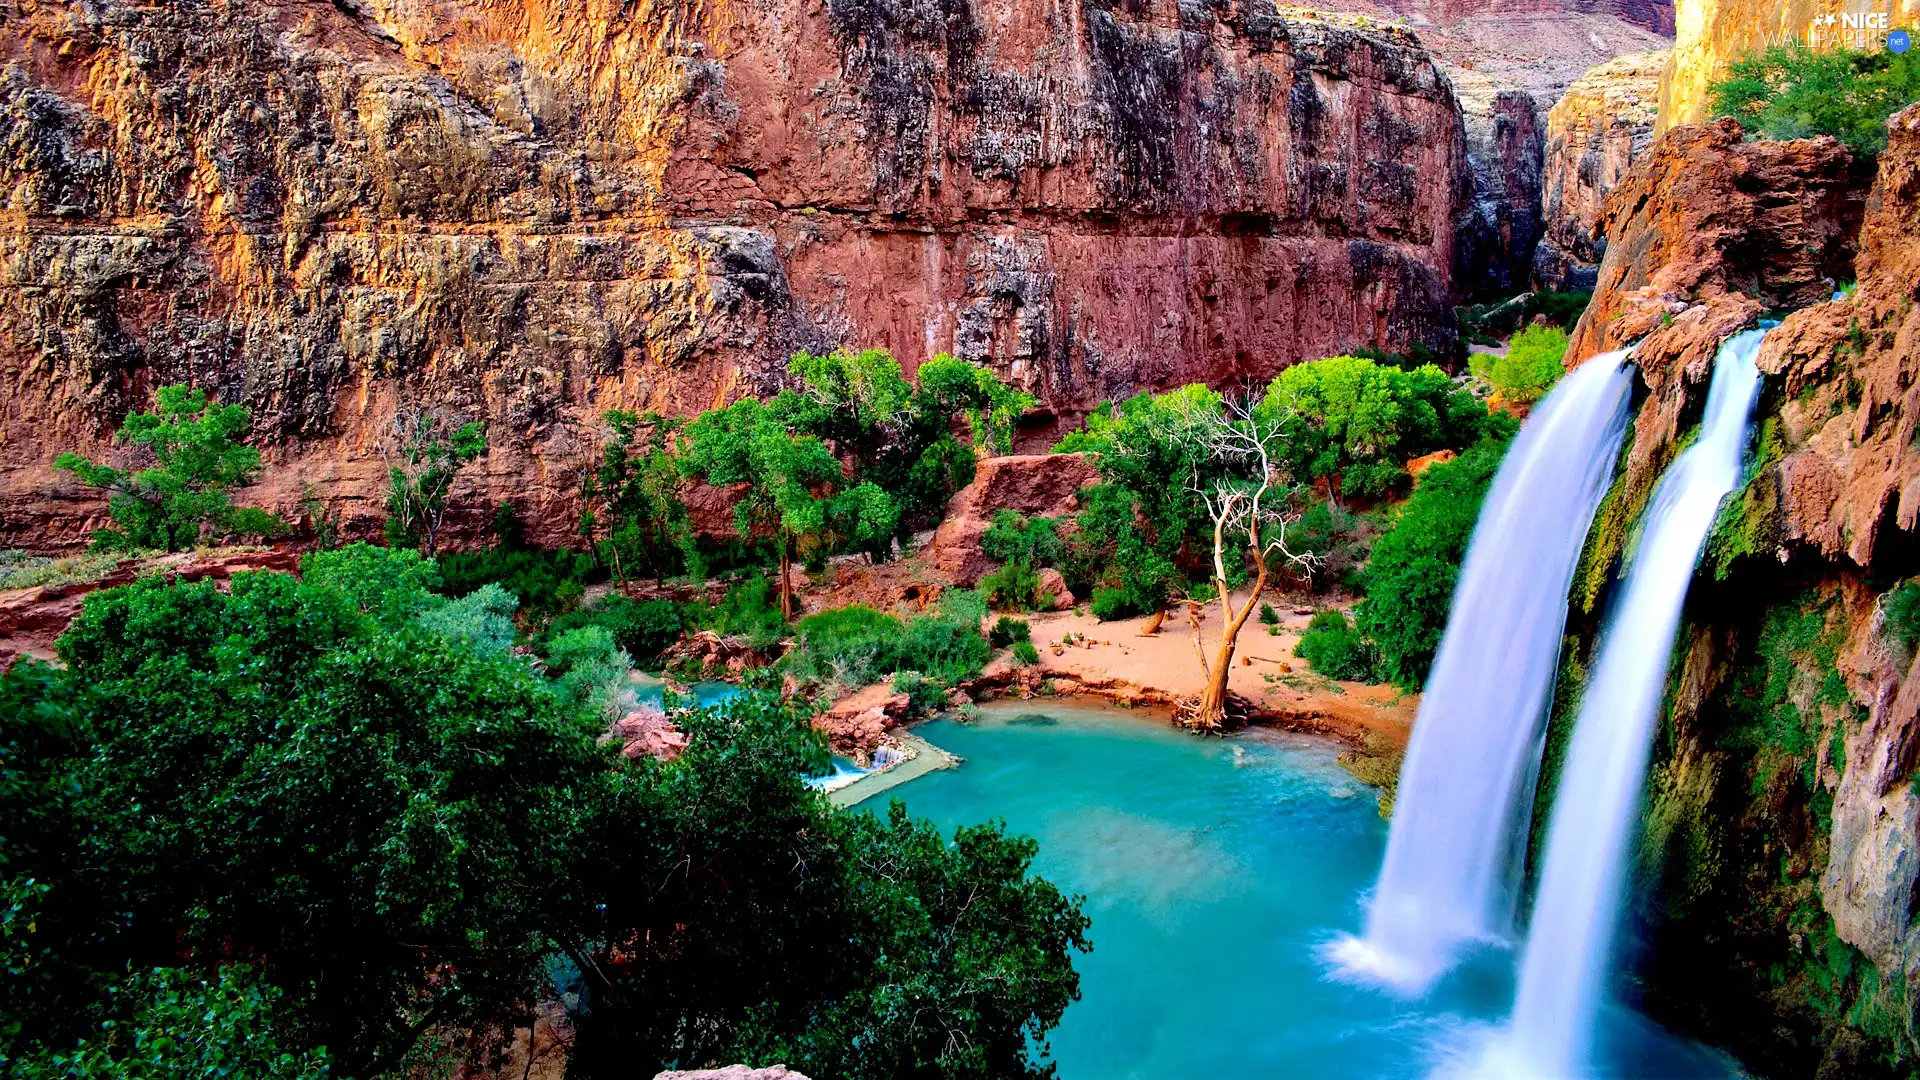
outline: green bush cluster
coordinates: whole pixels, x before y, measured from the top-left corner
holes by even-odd
[[[1901,583],[1887,593],[1883,601],[1884,620],[1888,635],[1905,647],[1912,648],[1920,639],[1920,580],[1910,579]]]
[[[518,598],[521,610],[536,618],[550,618],[576,605],[585,593],[586,586],[600,575],[591,555],[566,549],[509,548],[504,545],[475,550],[440,553],[436,559],[440,581],[438,591],[457,598],[488,584],[497,584]]]
[[[589,625],[565,631],[548,641],[545,661],[549,672],[555,677],[554,690],[563,701],[588,708],[596,714],[609,716],[617,712],[621,703],[621,694],[633,665],[631,658],[616,642],[611,632],[603,626]]]
[[[1345,612],[1337,609],[1317,611],[1295,647],[1294,654],[1305,660],[1319,673],[1335,680],[1371,682],[1378,678],[1379,650],[1354,625]]]
[[[668,600],[637,600],[614,592],[592,604],[567,612],[554,619],[535,643],[536,652],[545,655],[549,642],[560,635],[581,627],[598,626],[607,629],[618,647],[626,652],[638,666],[646,667],[657,661],[661,653],[678,641],[687,624],[681,606]]]
[[[1002,509],[996,512],[981,541],[982,550],[992,559],[1004,563],[1024,561],[1033,568],[1056,567],[1065,555],[1066,546],[1058,531],[1058,523],[1052,518],[1044,516],[1029,518],[1015,511]]]
[[[447,639],[462,643],[483,654],[496,654],[508,651],[518,634],[513,618],[518,606],[518,598],[497,584],[489,583],[460,598],[445,601],[421,613],[418,620],[424,629]]]
[[[795,626],[796,648],[783,662],[789,671],[803,676],[833,680],[850,687],[866,686],[901,672],[914,671],[949,687],[976,676],[990,658],[991,648],[979,630],[979,618],[956,617],[952,610],[902,619],[864,605],[854,604],[822,611],[803,618]]]
[[[1031,640],[1031,628],[1027,621],[1002,614],[996,621],[989,631],[988,642],[994,648],[1005,648],[1017,642]]]
[[[1037,664],[1040,658],[1037,648],[1030,640],[1020,640],[1013,643],[1010,649],[1010,655],[1015,662],[1022,666],[1031,666]]]
[[[1568,332],[1557,327],[1544,325],[1530,325],[1512,336],[1505,355],[1492,357],[1481,366],[1475,366],[1476,373],[1485,376],[1504,400],[1520,404],[1531,404],[1544,396],[1564,373],[1564,359],[1569,343]]]
[[[1748,130],[1769,139],[1794,139],[1822,135],[1833,135],[1859,154],[1876,155],[1887,146],[1886,120],[1897,110],[1920,99],[1920,54],[1857,50],[1841,47],[1817,50],[1800,46],[1774,46],[1741,55],[1729,64],[1725,76],[1709,86],[1713,114],[1737,117]]]
[[[982,577],[978,584],[979,592],[991,609],[999,611],[1024,612],[1051,607],[1052,598],[1043,587],[1039,575],[1034,571],[1026,558],[1021,556]]]
[[[555,994],[592,1004],[574,1015],[570,1078],[642,1075],[685,1062],[781,1060],[817,1076],[981,1080],[1046,1076],[1044,1037],[1079,991],[1071,961],[1088,925],[1077,904],[1031,873],[1034,845],[991,826],[944,835],[895,806],[888,816],[836,812],[802,780],[828,762],[821,737],[773,691],[749,691],[719,710],[678,714],[691,745],[671,764],[597,744],[606,724],[514,654],[488,654],[418,626],[424,563],[392,552],[392,600],[331,585],[325,560],[304,580],[276,573],[234,575],[230,588],[149,580],[92,594],[59,648],[62,668],[24,661],[0,677],[0,905],[0,1053],[12,1075],[126,1077],[409,1075],[431,1032],[459,1032],[452,1046],[483,1060]],[[582,626],[560,635],[549,655],[578,671],[614,644],[605,626]]]
[[[694,603],[686,605],[684,612],[687,625],[713,631],[724,636],[744,636],[753,648],[763,650],[772,646],[786,636],[787,625],[779,610],[775,584],[765,576],[752,576],[729,586],[717,604]]]
[[[1374,544],[1365,574],[1366,596],[1354,611],[1355,626],[1379,651],[1381,675],[1411,690],[1423,685],[1447,621],[1453,590],[1484,497],[1505,453],[1507,443],[1491,441],[1474,446],[1453,461],[1433,466],[1423,476],[1419,487],[1394,518],[1391,526]]]
[[[1464,336],[1474,343],[1493,345],[1522,327],[1542,318],[1549,325],[1571,331],[1590,303],[1592,294],[1585,291],[1536,290],[1495,303],[1458,307],[1456,313]]]

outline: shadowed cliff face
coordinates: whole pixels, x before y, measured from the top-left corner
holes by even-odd
[[[1758,362],[1766,377],[1745,486],[1726,501],[1694,584],[1649,793],[1641,867],[1650,940],[1643,991],[1656,1018],[1735,1050],[1759,1075],[1783,1077],[1910,1076],[1920,1021],[1911,989],[1920,979],[1915,900],[1920,871],[1920,802],[1913,785],[1920,754],[1920,661],[1886,620],[1885,592],[1920,566],[1920,105],[1892,118],[1890,145],[1871,174],[1832,140],[1739,144],[1727,124],[1675,128],[1661,137],[1609,198],[1602,284],[1578,336],[1594,348],[1644,337],[1637,353],[1648,390],[1622,477],[1602,507],[1574,595],[1590,640],[1635,516],[1702,412],[1714,345],[1763,314],[1794,308],[1764,342]],[[1830,279],[1858,276],[1851,295],[1832,301]]]
[[[1624,178],[1631,164],[1650,144],[1655,118],[1658,79],[1669,58],[1666,52],[1630,54],[1594,68],[1572,83],[1547,114],[1541,199],[1543,234],[1532,265],[1536,281],[1553,288],[1593,288],[1606,241],[1598,223],[1606,194]]]
[[[990,365],[1064,414],[1140,388],[1265,377],[1290,363],[1359,346],[1450,345],[1453,229],[1468,196],[1463,133],[1450,86],[1408,33],[1250,6],[1002,0],[661,0],[574,3],[401,0],[144,5],[40,3],[0,28],[6,214],[0,226],[0,544],[41,546],[79,539],[101,507],[46,468],[59,450],[101,451],[104,436],[157,385],[187,381],[253,407],[270,465],[263,501],[289,510],[303,480],[340,505],[351,529],[371,526],[383,481],[376,439],[396,406],[430,403],[488,419],[493,447],[465,504],[515,498],[545,542],[562,539],[574,517],[569,502],[600,411],[617,406],[685,413],[775,386],[793,348],[881,344],[911,365],[940,349]]]

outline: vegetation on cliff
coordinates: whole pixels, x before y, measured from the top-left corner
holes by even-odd
[[[1783,140],[1825,135],[1836,137],[1854,151],[1871,157],[1888,145],[1887,119],[1898,110],[1920,99],[1920,55],[1882,50],[1865,51],[1842,47],[1818,50],[1796,45],[1778,45],[1740,55],[1728,65],[1725,76],[1710,85],[1712,115],[1735,117],[1750,131],[1769,139]]]
[[[545,1000],[582,1000],[570,1076],[624,1076],[666,1065],[778,1058],[820,1076],[977,1077],[1043,1076],[1034,1048],[1078,991],[1069,957],[1086,945],[1079,907],[1029,872],[1034,846],[993,828],[963,829],[951,842],[904,815],[837,814],[800,779],[827,762],[819,736],[774,693],[747,693],[724,711],[680,714],[691,745],[670,764],[597,745],[606,722],[524,659],[435,624],[434,564],[411,553],[362,547],[313,557],[303,581],[281,573],[236,574],[230,590],[150,579],[92,595],[59,649],[64,669],[24,662],[0,679],[0,813],[10,824],[0,851],[0,945],[7,961],[0,1052],[16,1075],[142,1076],[158,1040],[266,1077],[379,1076],[410,1068],[451,1048],[486,1056]]]

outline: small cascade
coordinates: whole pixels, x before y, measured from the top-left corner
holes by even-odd
[[[1510,936],[1547,710],[1556,672],[1569,588],[1588,527],[1611,478],[1627,419],[1632,380],[1623,351],[1596,356],[1571,373],[1535,408],[1501,467],[1478,519],[1401,773],[1387,852],[1368,912],[1364,938],[1338,941],[1328,952],[1343,974],[1415,994],[1454,963],[1464,943]]]
[[[1664,475],[1645,516],[1639,547],[1606,628],[1573,734],[1554,801],[1544,866],[1521,968],[1511,1034],[1499,1051],[1500,1072],[1543,1080],[1586,1075],[1593,1069],[1594,1032],[1612,968],[1628,864],[1656,722],[1685,599],[1699,555],[1724,498],[1739,483],[1750,415],[1761,383],[1755,360],[1765,330],[1752,330],[1728,339],[1718,354],[1700,437]]]

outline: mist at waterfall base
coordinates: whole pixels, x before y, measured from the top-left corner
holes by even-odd
[[[1414,994],[1423,991],[1473,942],[1506,942],[1512,934],[1535,781],[1565,620],[1567,594],[1590,522],[1611,478],[1626,424],[1633,379],[1623,351],[1594,357],[1564,379],[1535,409],[1509,450],[1483,505],[1451,605],[1448,627],[1428,681],[1398,786],[1391,836],[1361,938],[1342,938],[1329,949],[1329,958],[1345,976]]]
[[[1590,1075],[1596,1066],[1596,1030],[1616,964],[1616,939],[1651,747],[1686,592],[1722,499],[1739,484],[1750,414],[1761,384],[1755,361],[1764,330],[1752,330],[1727,340],[1716,360],[1700,436],[1665,473],[1649,505],[1625,579],[1607,620],[1556,789],[1541,876],[1520,971],[1511,1032],[1495,1044],[1488,1072],[1533,1080]]]
[[[1062,1080],[1190,1080],[1207,1077],[1284,1077],[1290,1080],[1399,1080],[1426,1075],[1455,1047],[1497,1024],[1512,998],[1510,968],[1470,969],[1445,980],[1417,1003],[1327,977],[1317,954],[1336,928],[1351,923],[1354,897],[1367,887],[1385,846],[1386,823],[1377,816],[1376,793],[1335,764],[1337,747],[1315,738],[1258,730],[1225,739],[1195,739],[1157,715],[1038,698],[984,704],[974,724],[940,719],[916,732],[965,758],[959,768],[929,774],[889,793],[945,830],[998,818],[1041,843],[1034,868],[1069,894],[1085,895],[1093,952],[1075,957],[1084,992],[1048,1038]],[[1638,1075],[1701,1077],[1727,1075],[1717,1062],[1627,1015],[1605,1037],[1631,1060],[1657,1063]]]

